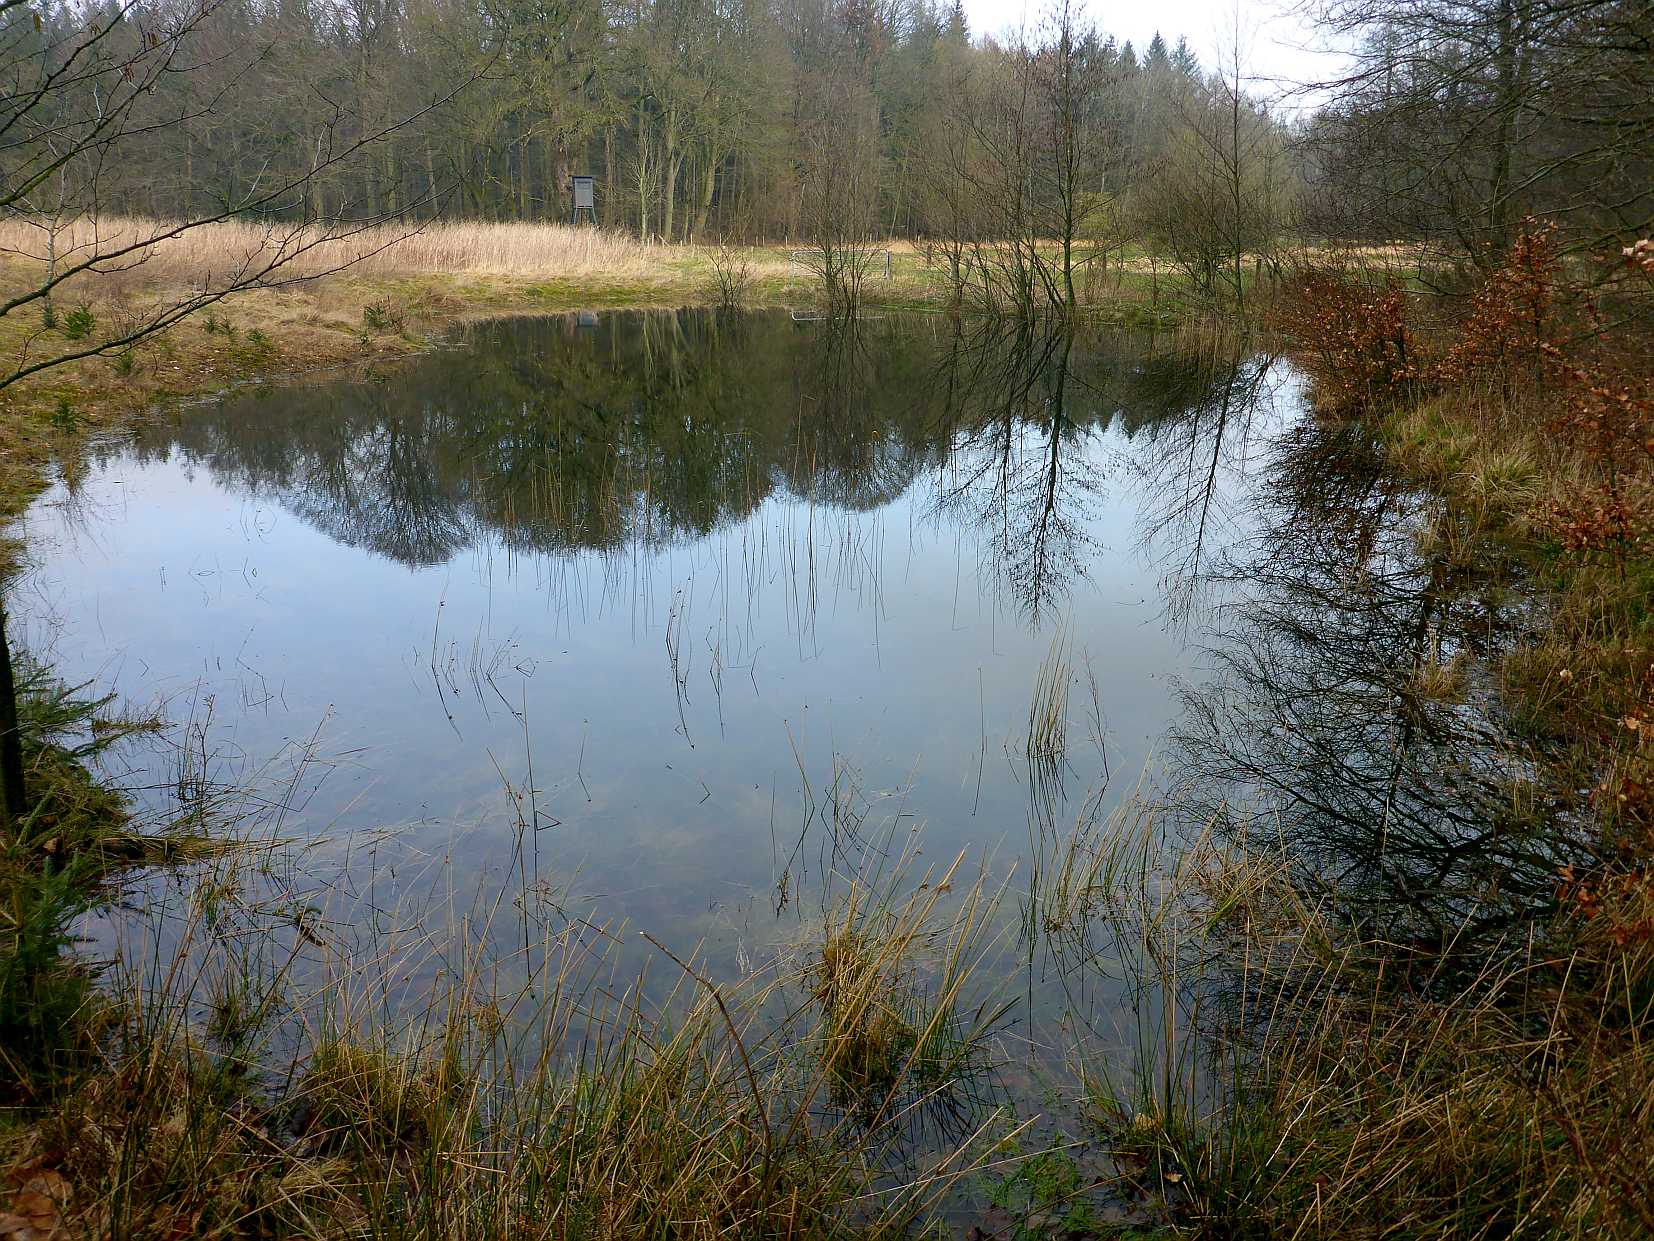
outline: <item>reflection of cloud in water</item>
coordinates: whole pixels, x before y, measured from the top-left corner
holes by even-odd
[[[1076,334],[1037,324],[950,324],[934,318],[798,324],[783,316],[681,312],[608,315],[590,332],[553,319],[496,322],[469,329],[461,348],[421,357],[383,381],[315,383],[227,401],[144,431],[128,455],[109,454],[112,479],[210,478],[246,513],[248,502],[293,513],[330,545],[288,525],[258,553],[266,574],[243,605],[213,602],[209,624],[237,634],[229,667],[253,660],[260,697],[282,696],[265,730],[237,719],[252,739],[281,731],[284,714],[332,708],[393,780],[321,799],[344,823],[490,812],[495,754],[520,715],[534,720],[534,761],[574,840],[649,842],[666,870],[682,848],[703,853],[770,833],[774,796],[732,814],[731,789],[817,778],[821,753],[847,754],[886,783],[913,778],[950,836],[1018,823],[1030,807],[1051,826],[1094,790],[1098,761],[1136,777],[1169,715],[1168,674],[1181,669],[1181,640],[1153,623],[1165,610],[1128,552],[1131,531],[1169,548],[1170,513],[1228,514],[1271,366],[1179,351],[1176,339]],[[1058,616],[1074,624],[1070,671],[1087,668],[1091,742],[1037,771],[1022,761],[1029,683]],[[142,613],[116,639],[190,678],[215,654],[210,634],[149,630]],[[111,550],[91,587],[163,546],[218,559],[244,550],[199,528]],[[149,516],[161,527],[197,512],[215,521],[212,490],[190,481],[188,496],[162,495]],[[654,756],[665,744],[695,759],[662,772]],[[386,654],[405,664],[406,691],[387,681]],[[1204,574],[1208,558],[1197,551],[1184,575]],[[1200,545],[1220,523],[1201,516]],[[1073,584],[1100,571],[1081,599]]]
[[[923,829],[927,858],[967,851],[1017,875],[1062,866],[1060,840],[1079,813],[1105,815],[1139,774],[1176,709],[1172,678],[1191,671],[1177,591],[1202,588],[1248,520],[1236,497],[1255,482],[1253,442],[1278,430],[1264,407],[1283,368],[1181,351],[1176,338],[1071,334],[1040,326],[897,318],[852,324],[690,312],[607,315],[590,331],[555,318],[471,327],[459,348],[418,358],[378,383],[318,383],[229,400],[148,429],[93,470],[90,495],[132,495],[126,518],[88,523],[104,546],[55,558],[79,659],[132,655],[118,689],[139,696],[186,683],[218,703],[243,752],[260,759],[329,719],[328,741],[353,756],[321,779],[286,828],[307,838],[405,825],[366,866],[382,887],[439,878],[444,891],[488,890],[519,841],[501,781],[528,791],[531,855],[585,914],[623,917],[688,943],[705,936],[708,968],[724,978],[776,933],[773,904],[819,912],[834,867],[877,855],[868,842]],[[1029,761],[1030,688],[1060,626],[1071,687],[1062,740]],[[1161,624],[1174,579],[1174,629]],[[78,538],[66,512],[54,533]]]

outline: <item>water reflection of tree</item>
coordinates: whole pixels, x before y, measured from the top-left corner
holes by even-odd
[[[793,493],[842,509],[869,511],[894,501],[933,460],[936,446],[925,427],[925,412],[930,402],[923,386],[922,359],[929,351],[860,316],[829,318],[809,325],[787,390],[788,408],[795,421],[792,456],[780,464],[781,476]]]
[[[1148,480],[1145,511],[1153,529],[1165,530],[1190,511],[1199,513],[1202,530],[1185,577],[1198,572],[1208,510],[1220,483],[1215,462],[1250,431],[1250,415],[1270,368],[1268,360],[1146,349],[1141,339],[1077,333],[1070,326],[1024,321],[979,326],[955,339],[938,372],[953,457],[940,497],[940,510],[965,516],[989,536],[984,546],[996,573],[1033,618],[1062,599],[1093,556],[1092,520],[1116,462],[1103,454],[1099,431],[1112,426],[1132,440],[1131,469]],[[1202,465],[1201,450],[1209,445],[1211,466]]]
[[[387,392],[371,387],[363,393],[364,429],[359,435],[339,434],[333,443],[306,462],[306,470],[319,484],[297,489],[292,495],[295,511],[314,526],[358,546],[367,547],[407,564],[439,564],[471,541],[473,530],[463,511],[444,501],[445,481],[438,468],[434,449],[448,429],[440,417],[414,420],[393,417]]]
[[[1242,517],[1230,505],[1247,494],[1248,469],[1258,453],[1257,416],[1270,403],[1272,385],[1283,381],[1274,356],[1266,353],[1209,356],[1198,370],[1207,380],[1199,393],[1184,393],[1183,416],[1160,421],[1143,437],[1132,459],[1143,499],[1140,511],[1142,541],[1160,564],[1162,593],[1171,622],[1184,626],[1201,614],[1217,568],[1214,562]]]
[[[1132,337],[1077,335],[1037,324],[955,326],[936,319],[795,323],[785,317],[681,312],[605,316],[595,327],[578,328],[573,317],[496,323],[472,328],[461,348],[424,357],[378,383],[325,383],[234,400],[145,434],[140,453],[177,452],[230,485],[282,504],[334,538],[416,566],[442,562],[486,534],[518,550],[545,552],[670,544],[743,519],[778,490],[838,508],[860,510],[888,504],[924,473],[941,478],[942,508],[979,526],[995,571],[1034,614],[1059,597],[1090,556],[1088,517],[1105,479],[1094,432],[1113,424],[1129,435],[1160,436],[1163,427],[1210,407],[1226,381],[1215,369]]]
[[[1372,444],[1360,429],[1308,423],[1286,439],[1259,499],[1260,537],[1251,555],[1226,565],[1225,575],[1240,595],[1215,653],[1216,675],[1205,688],[1189,694],[1181,739],[1183,796],[1190,810],[1233,831],[1279,829],[1308,882],[1328,884],[1377,933],[1432,949],[1455,939],[1463,947],[1501,926],[1513,910],[1551,891],[1558,858],[1538,845],[1526,828],[1542,815],[1530,755],[1506,728],[1492,688],[1472,675],[1473,659],[1506,628],[1500,610],[1482,596],[1474,567],[1456,563],[1450,545],[1420,535],[1440,513],[1389,479]]]
[[[941,489],[940,508],[965,515],[986,536],[983,546],[995,572],[1034,619],[1066,590],[1071,579],[1082,570],[1090,548],[1087,530],[1089,503],[1102,485],[1101,465],[1083,444],[1085,429],[1106,427],[1113,411],[1074,400],[1072,331],[1021,320],[1000,333],[996,324],[977,337],[957,340],[947,360],[951,406],[945,410],[954,450],[951,467]]]

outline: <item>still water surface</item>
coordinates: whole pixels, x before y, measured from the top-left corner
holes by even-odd
[[[504,873],[525,819],[539,873],[570,906],[704,951],[712,969],[730,974],[784,930],[836,859],[822,842],[836,830],[862,842],[921,829],[926,861],[968,850],[998,877],[1027,864],[1032,820],[1070,821],[1092,795],[1118,800],[1153,775],[1185,686],[1206,677],[1226,595],[1207,572],[1249,534],[1247,496],[1275,441],[1303,416],[1297,378],[1278,361],[1216,359],[1163,336],[1079,336],[889,316],[846,325],[680,311],[489,322],[387,374],[244,392],[160,418],[45,494],[24,521],[36,566],[24,607],[65,674],[167,711],[213,778],[292,782],[282,833],[358,843],[370,833],[380,903],[429,883],[434,867],[455,891]],[[1068,661],[1066,743],[1054,790],[1027,759],[1031,696],[1053,651]],[[179,757],[160,747],[122,776],[142,801],[177,795]]]

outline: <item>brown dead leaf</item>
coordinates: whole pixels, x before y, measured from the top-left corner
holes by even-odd
[[[72,1197],[71,1186],[65,1177],[57,1171],[49,1169],[43,1169],[32,1173],[22,1182],[21,1189],[45,1195],[60,1206],[67,1205]]]
[[[59,1172],[47,1169],[31,1173],[14,1195],[8,1212],[0,1215],[0,1241],[48,1241],[60,1232],[62,1208],[68,1205],[71,1195],[71,1186]]]
[[[0,1237],[8,1241],[46,1241],[56,1234],[60,1217],[56,1206],[46,1195],[25,1191],[16,1195],[13,1201],[13,1211],[0,1217]]]

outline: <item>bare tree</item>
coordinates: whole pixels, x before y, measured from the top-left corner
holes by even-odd
[[[1107,152],[1119,146],[1119,135],[1108,130],[1104,101],[1110,67],[1095,31],[1081,25],[1073,0],[1055,0],[1043,23],[1041,45],[1030,53],[1029,67],[1033,79],[1036,120],[1041,146],[1036,164],[1039,186],[1035,206],[1041,234],[1057,242],[1063,308],[1070,316],[1076,311],[1075,271],[1093,258],[1088,252],[1082,260],[1078,248],[1088,232],[1092,203],[1102,189],[1100,169],[1106,166]]]
[[[35,315],[15,354],[0,362],[0,391],[40,373],[90,356],[117,354],[239,290],[312,278],[349,261],[329,266],[325,257],[336,242],[385,218],[373,204],[358,216],[337,208],[325,225],[317,217],[309,186],[334,170],[376,155],[378,145],[412,116],[366,125],[336,104],[322,112],[312,136],[314,155],[293,172],[258,177],[238,192],[222,192],[202,210],[163,220],[112,222],[105,206],[159,134],[178,132],[211,117],[223,105],[237,77],[213,71],[257,61],[263,50],[235,43],[218,52],[208,34],[229,0],[177,5],[132,0],[56,13],[49,21],[22,0],[0,0],[0,216],[25,222],[30,240],[9,249],[22,280],[0,300],[0,319],[12,321]],[[141,268],[161,245],[187,242],[193,231],[232,218],[259,221],[258,240],[194,285],[164,293],[131,314],[103,325],[81,319],[71,331],[57,332],[53,298],[68,282]],[[19,743],[8,653],[0,630],[0,771],[9,807],[21,806]],[[193,75],[223,83],[202,96],[175,88]],[[434,92],[414,117],[451,98],[456,87]],[[295,260],[311,258],[300,273]]]
[[[1322,227],[1343,235],[1423,239],[1484,265],[1497,262],[1527,214],[1561,220],[1572,243],[1593,248],[1643,235],[1654,225],[1654,7],[1625,0],[1324,0],[1321,17],[1329,33],[1355,44],[1355,70],[1338,81],[1322,84],[1336,99],[1314,125],[1317,178],[1315,204]]]
[[[935,158],[926,166],[934,201],[941,206],[956,296],[972,291],[979,309],[1029,316],[1050,313],[1073,316],[1079,304],[1076,279],[1095,258],[1095,209],[1105,193],[1101,175],[1122,138],[1108,122],[1107,96],[1113,67],[1112,52],[1080,19],[1072,0],[1055,0],[1033,43],[1021,36],[1004,46],[994,47],[973,73],[960,75]]]
[[[1261,102],[1247,94],[1242,34],[1238,14],[1220,71],[1203,81],[1189,80],[1176,103],[1177,124],[1169,143],[1149,172],[1135,201],[1142,231],[1171,258],[1198,291],[1209,298],[1225,298],[1244,314],[1247,260],[1268,260],[1290,218],[1296,189],[1286,159],[1284,131]]]
[[[858,73],[854,57],[843,51],[812,77],[805,89],[799,161],[800,219],[802,238],[808,243],[801,257],[822,285],[831,314],[853,313],[859,301],[861,283],[872,263],[878,227],[878,178],[879,166],[877,105]]]

